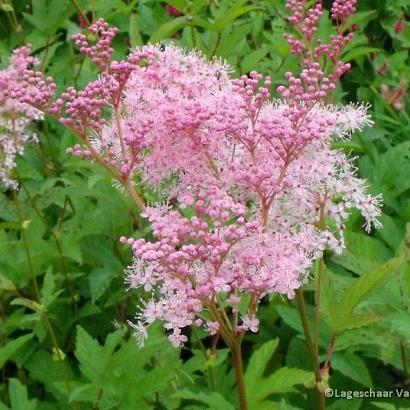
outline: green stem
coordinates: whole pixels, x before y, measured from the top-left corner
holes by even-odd
[[[192,26],[190,26],[191,32],[192,41],[193,45],[193,48],[197,48],[197,42],[196,37],[195,26],[190,25]]]
[[[78,13],[83,20],[87,25],[90,25],[90,23],[88,19],[84,13],[83,12],[80,6],[77,1],[78,0],[71,0],[72,3],[76,9]]]
[[[48,55],[50,46],[50,37],[47,37],[44,53],[44,55],[41,62],[40,69],[42,71],[44,71],[45,68]]]
[[[323,366],[323,369],[328,370],[330,366],[331,355],[332,355],[336,341],[337,336],[337,332],[334,332],[332,335],[331,341],[329,345],[327,350],[325,362]]]
[[[25,232],[24,221],[18,196],[14,190],[12,193],[21,230],[21,235],[29,269],[31,275],[31,279],[33,283],[35,298],[39,305],[41,301],[41,296],[38,284],[36,277],[28,240]],[[43,319],[50,337],[51,341],[56,353],[60,359],[63,369],[64,376],[68,394],[72,393],[71,392],[71,388],[69,380],[67,371],[65,367],[64,360],[59,349],[57,339],[53,328],[49,320],[46,310],[45,309],[40,312],[41,319]],[[72,406],[73,409],[77,409],[76,403],[73,401]]]
[[[216,43],[215,41],[215,45],[210,55],[210,58],[213,58],[215,55],[220,44],[222,36],[220,33],[218,33]]]
[[[192,326],[192,331],[195,336],[202,351],[204,355],[206,361],[205,365],[207,370],[208,376],[209,387],[210,387],[212,391],[216,391],[216,387],[214,378],[212,368],[208,363],[209,355],[203,343],[194,326]]]
[[[10,3],[12,7],[11,15],[14,22],[15,28],[15,29],[17,33],[21,31],[21,28],[19,23],[13,6],[11,2]]]
[[[324,257],[323,254],[317,263],[316,285],[315,312],[314,330],[313,345],[314,354],[316,359],[317,365],[320,373],[319,353],[320,331],[320,320],[321,298],[321,292],[324,272],[326,268],[324,261]],[[317,226],[318,229],[322,231],[325,229],[325,211],[324,206],[325,205],[321,204],[319,214],[319,220]],[[335,341],[336,335],[332,341],[332,348]],[[323,399],[323,395],[321,394],[321,395]]]
[[[247,410],[248,408],[246,393],[244,378],[242,360],[241,345],[242,337],[238,337],[232,346],[231,350],[233,362],[236,378],[238,394],[239,398],[240,410]]]
[[[224,341],[229,348],[231,351],[233,347],[235,343],[235,342],[234,338],[231,332],[227,328],[224,320],[218,311],[214,304],[210,303],[208,306],[209,311],[213,320],[219,323],[219,331]]]
[[[9,23],[16,33],[18,34],[20,33],[22,29],[17,19],[16,13],[15,12],[14,7],[11,1],[7,1],[7,2],[0,0],[0,6],[4,11],[9,21]]]
[[[231,351],[236,378],[238,395],[239,396],[240,410],[248,410],[246,394],[243,371],[242,360],[241,345],[243,334],[235,335],[231,330],[227,328],[225,321],[214,304],[210,303],[208,307],[212,319],[219,323],[219,331],[222,338]]]
[[[50,230],[52,236],[55,242],[58,251],[60,255],[61,266],[64,276],[68,291],[69,291],[71,302],[75,310],[77,310],[77,306],[75,300],[75,293],[73,285],[70,279],[69,280],[68,269],[64,257],[62,248],[61,243],[59,239],[59,234],[56,234],[49,226],[41,211],[37,207],[33,198],[30,193],[28,189],[22,181],[21,178],[19,178],[21,186],[23,189],[33,209],[46,228],[46,229]]]
[[[20,227],[21,237],[26,255],[28,265],[35,296],[37,300],[40,300],[40,292],[38,283],[35,274],[31,254],[29,249],[29,245],[26,234],[25,230],[26,230],[21,210],[20,204],[17,193],[14,190],[12,193],[15,206]]]
[[[130,196],[133,201],[137,206],[141,212],[145,211],[145,204],[144,202],[135,189],[134,185],[131,179],[129,178],[124,181],[122,181],[122,182]]]
[[[402,340],[400,343],[401,357],[403,366],[403,370],[405,374],[406,381],[410,380],[409,379],[409,374],[407,362],[407,353],[405,345]]]
[[[100,409],[99,404],[103,395],[104,391],[104,389],[100,389],[96,402],[93,405],[92,410],[98,410]]]
[[[316,283],[316,296],[315,317],[315,321],[314,334],[313,345],[316,357],[320,356],[319,355],[319,351],[320,329],[320,319],[321,297],[321,291],[323,279],[323,274],[325,270],[325,266],[324,261],[322,256],[317,264],[319,264],[317,272]]]
[[[16,28],[14,22],[11,17],[10,12],[6,11],[5,12],[6,16],[8,20],[10,26],[16,31]],[[5,3],[0,0],[0,7],[2,7],[4,9],[6,5],[6,3]]]
[[[301,289],[296,289],[296,297],[297,301],[304,334],[307,347],[310,355],[316,382],[317,386],[321,381],[322,383],[322,378],[319,363],[318,356],[315,351],[312,340],[311,335],[310,327],[306,311],[305,303],[303,293]],[[317,389],[318,397],[319,410],[325,410],[325,401],[323,393],[318,390]]]

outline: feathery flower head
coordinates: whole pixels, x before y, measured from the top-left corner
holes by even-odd
[[[140,344],[146,339],[148,327],[156,320],[162,320],[172,345],[179,346],[188,340],[183,331],[186,326],[200,326],[212,335],[218,333],[229,342],[226,328],[235,335],[248,331],[258,332],[257,312],[261,299],[267,295],[280,294],[290,298],[308,279],[313,261],[322,255],[325,249],[342,252],[344,224],[352,208],[356,208],[363,214],[366,229],[378,225],[380,198],[368,195],[365,182],[358,178],[353,164],[342,151],[330,149],[333,138],[345,138],[371,124],[365,105],[336,106],[328,103],[340,78],[351,66],[340,61],[341,52],[352,37],[337,25],[337,32],[327,45],[316,39],[317,25],[323,12],[320,1],[309,8],[307,0],[289,0],[290,21],[298,30],[298,36],[287,36],[292,51],[301,57],[302,69],[301,74],[286,73],[287,84],[278,88],[279,100],[272,100],[270,94],[271,78],[253,71],[236,79],[230,78],[231,70],[223,61],[207,59],[197,51],[187,52],[173,45],[149,45],[136,49],[123,61],[112,61],[112,39],[116,32],[100,19],[90,28],[97,38],[95,45],[89,45],[87,37],[81,33],[74,38],[82,53],[89,55],[101,71],[99,78],[91,82],[81,91],[70,88],[55,101],[50,97],[54,82],[43,81],[35,72],[25,71],[27,80],[38,92],[38,100],[65,125],[79,136],[82,142],[68,151],[95,160],[109,168],[116,180],[128,187],[137,172],[146,183],[156,188],[170,179],[174,182],[163,203],[153,204],[145,208],[143,215],[151,224],[153,240],[121,238],[133,250],[134,262],[127,270],[126,282],[129,289],[143,288],[151,296],[141,304],[133,326]],[[354,1],[336,1],[332,12],[336,21],[344,21],[353,10]],[[329,73],[322,68],[323,54],[333,63]]]
[[[11,57],[9,66],[0,72],[0,183],[4,189],[11,189],[16,190],[19,184],[13,178],[13,170],[16,166],[16,157],[24,152],[24,146],[31,141],[37,141],[37,137],[30,129],[31,123],[42,118],[42,113],[30,105],[20,101],[18,97],[23,94],[27,87],[23,78],[26,69],[37,63],[37,61],[34,57],[30,56],[31,50],[31,46],[24,46],[14,51]]]

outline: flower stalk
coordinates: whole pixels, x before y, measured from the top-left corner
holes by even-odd
[[[244,379],[242,359],[241,343],[242,339],[242,334],[236,338],[234,343],[231,349],[231,351],[236,378],[237,387],[240,407],[240,410],[248,410],[248,407],[246,391]]]
[[[325,410],[326,406],[323,392],[319,390],[319,386],[321,386],[322,382],[322,376],[320,367],[318,354],[317,354],[312,340],[310,328],[309,321],[306,310],[305,302],[302,289],[298,289],[296,292],[296,298],[303,329],[305,340],[310,356],[315,378],[317,395],[318,399],[318,406],[319,410]]]

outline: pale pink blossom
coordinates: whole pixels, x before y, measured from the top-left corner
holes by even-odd
[[[276,293],[293,299],[296,290],[308,281],[312,264],[327,248],[340,253],[344,247],[344,225],[354,207],[362,213],[366,230],[379,225],[380,198],[368,195],[365,182],[359,178],[353,163],[342,150],[331,149],[332,142],[338,138],[349,139],[352,134],[372,124],[365,105],[337,106],[329,102],[340,78],[351,67],[340,60],[341,53],[350,40],[352,33],[344,33],[337,24],[337,32],[326,45],[314,39],[322,12],[320,1],[309,8],[306,0],[290,0],[287,5],[291,12],[290,22],[297,27],[298,36],[287,36],[292,51],[301,57],[302,69],[300,74],[287,73],[285,83],[278,88],[279,100],[273,100],[270,95],[271,79],[254,71],[232,80],[230,67],[219,59],[208,60],[198,51],[187,52],[173,45],[149,45],[136,49],[123,61],[111,61],[114,31],[100,19],[91,29],[98,39],[91,45],[82,33],[74,37],[82,53],[89,55],[101,71],[100,77],[90,83],[82,90],[68,89],[56,100],[53,96],[53,81],[45,81],[34,71],[26,70],[24,75],[36,106],[58,117],[62,123],[79,136],[81,143],[69,149],[70,153],[94,160],[109,169],[114,178],[128,189],[137,174],[147,188],[163,192],[162,202],[140,206],[152,230],[150,239],[120,238],[134,253],[133,265],[126,270],[126,283],[130,289],[142,288],[150,294],[149,300],[141,303],[135,317],[134,328],[139,344],[147,338],[147,328],[156,320],[162,321],[172,344],[177,347],[188,341],[183,329],[190,325],[200,326],[211,334],[231,332],[258,331],[257,311],[262,298]],[[338,23],[354,11],[354,1],[335,2],[333,17]],[[328,76],[321,65],[323,54],[333,64]],[[244,313],[238,305],[249,300]]]
[[[11,189],[16,190],[18,187],[18,183],[13,176],[13,171],[16,166],[16,157],[23,154],[25,145],[30,142],[37,142],[37,137],[32,128],[32,123],[43,118],[42,113],[38,110],[30,105],[20,101],[17,97],[20,95],[22,87],[27,88],[23,76],[24,71],[30,66],[37,63],[36,59],[30,56],[31,49],[28,45],[15,50],[12,55],[9,66],[0,72],[0,183],[4,189]]]

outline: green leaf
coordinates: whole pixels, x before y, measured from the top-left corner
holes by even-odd
[[[300,316],[297,309],[284,305],[279,305],[275,307],[280,316],[288,326],[295,330],[299,333],[303,333],[303,328],[301,322]]]
[[[161,25],[151,36],[149,40],[150,43],[156,43],[165,38],[169,38],[176,32],[181,29],[186,25],[189,20],[188,16],[181,16],[176,18]]]
[[[45,306],[45,307],[49,307],[63,291],[63,289],[58,289],[60,290],[55,291],[56,287],[54,276],[50,269],[48,270],[44,277],[42,290],[41,291],[41,304]]]
[[[354,25],[362,25],[362,23],[364,23],[363,27],[367,26],[368,23],[377,17],[377,11],[375,10],[369,10],[371,11],[356,12],[349,17],[346,24],[346,28],[350,28]]]
[[[368,56],[372,53],[380,52],[380,49],[373,47],[357,47],[349,51],[342,56],[343,61],[349,62],[350,61],[359,58],[359,57]]]
[[[254,68],[256,64],[268,54],[269,50],[261,48],[247,54],[244,58],[241,63],[241,68],[243,73],[246,73],[250,71]]]
[[[105,292],[109,287],[114,278],[122,276],[124,268],[112,251],[107,245],[101,243],[95,246],[94,246],[92,251],[98,260],[98,263],[103,266],[92,269],[88,277],[91,295],[94,302],[98,300]]]
[[[293,387],[298,384],[303,384],[308,380],[313,377],[313,372],[300,369],[283,367],[279,369],[267,379],[266,385],[269,386],[269,394],[267,390],[265,393],[267,395],[274,393],[285,393],[293,391]]]
[[[331,317],[329,324],[333,331],[339,332],[345,329],[356,327],[366,324],[376,319],[376,317],[365,315],[359,316],[352,314],[357,306],[362,302],[373,292],[390,280],[393,276],[399,272],[399,268],[404,259],[403,255],[392,259],[387,262],[372,269],[354,281],[354,282],[346,291],[339,302],[334,304],[332,312],[330,313]]]
[[[90,383],[86,383],[88,384],[82,384],[78,386],[75,387],[72,391],[69,397],[69,401],[70,403],[75,402],[93,402],[99,394],[100,389],[94,384]]]
[[[180,364],[178,357],[178,350],[173,349],[166,338],[160,333],[151,334],[146,346],[142,349],[138,349],[136,341],[132,338],[124,342],[125,332],[124,328],[109,334],[106,339],[104,346],[102,346],[84,330],[77,326],[77,334],[75,354],[80,364],[80,368],[87,381],[104,392],[102,400],[113,404],[116,408],[132,409],[144,401],[141,397],[147,397],[167,389],[170,379],[174,377],[176,371]],[[96,391],[89,385],[76,391],[76,395],[87,401],[92,391]]]
[[[67,2],[64,0],[32,0],[32,14],[24,13],[23,14],[26,20],[32,24],[38,31],[49,37],[55,33],[59,27],[63,27],[66,20],[73,12],[72,8],[67,7]]]
[[[178,398],[190,400],[198,401],[206,405],[208,409],[213,410],[234,410],[234,406],[225,399],[222,395],[217,392],[194,392],[187,390],[181,390],[176,393],[172,396]]]
[[[410,173],[410,163],[409,159],[410,151],[410,141],[406,141],[388,149],[386,152],[378,157],[377,163],[368,164],[368,157],[366,162],[362,160],[362,165],[366,165],[368,171],[366,176],[375,184],[379,187],[384,197],[390,194],[396,197],[404,193],[410,189],[410,178],[407,177]],[[395,122],[395,128],[397,125]]]
[[[69,393],[66,380],[74,380],[74,375],[71,369],[69,360],[65,361],[63,366],[62,361],[55,361],[52,354],[41,349],[37,349],[24,364],[24,366],[29,372],[31,378],[42,383],[44,385],[44,389],[55,397],[67,399]],[[63,389],[57,387],[57,382],[61,382]]]
[[[400,409],[402,408],[398,409],[395,405],[388,403],[376,402],[372,402],[370,403],[378,408],[386,410],[402,410]]]
[[[389,248],[386,247],[383,242],[362,233],[350,232],[346,232],[345,238],[346,242],[346,248],[342,254],[333,256],[332,260],[336,262],[345,268],[357,274],[361,274],[386,261],[393,256]]]
[[[132,47],[140,46],[143,45],[143,42],[139,28],[138,22],[138,18],[136,14],[132,13],[130,17],[129,29],[130,43]]]
[[[386,317],[386,323],[390,328],[392,333],[399,336],[403,340],[408,343],[410,343],[410,333],[409,320],[409,316],[408,312],[403,310],[399,312],[395,312],[387,316]]]
[[[11,378],[9,381],[9,393],[11,405],[11,410],[35,410],[37,407],[37,401],[28,399],[27,389],[18,379]]]
[[[207,1],[208,0],[194,0],[192,3],[191,9],[191,13],[193,14],[197,14],[205,5],[206,7]]]
[[[337,352],[332,355],[331,364],[332,368],[340,372],[345,376],[369,388],[373,388],[373,383],[369,372],[367,368],[365,363],[361,357],[353,353],[347,352],[341,353]]]
[[[338,327],[342,327],[345,329],[352,329],[361,327],[366,326],[374,322],[375,322],[379,321],[383,319],[381,316],[370,314],[364,314],[360,315],[356,314],[351,314],[351,315],[345,318],[345,320],[341,319],[339,323],[335,326]]]
[[[110,284],[114,278],[118,275],[118,270],[114,269],[110,267],[104,267],[102,268],[97,268],[92,270],[89,275],[90,292],[91,292],[92,299],[95,303],[105,292],[109,288]]]
[[[177,9],[181,11],[182,10],[186,7],[187,3],[187,0],[171,0],[167,2],[167,3],[171,5]]]
[[[104,355],[104,351],[97,341],[92,338],[81,326],[77,326],[76,349],[75,354],[80,364],[80,368],[83,374],[90,380],[98,382],[104,374],[105,367],[109,359],[109,355]]]
[[[245,383],[248,390],[254,392],[258,387],[260,381],[266,368],[268,362],[277,348],[279,343],[279,339],[275,339],[265,343],[254,352],[251,357],[245,373]]]
[[[404,229],[400,226],[400,222],[399,218],[395,219],[387,215],[382,215],[379,219],[382,224],[383,224],[383,228],[376,232],[377,236],[382,238],[385,243],[392,249],[394,250],[398,249],[403,239],[404,235]]]
[[[385,283],[398,272],[399,267],[405,258],[401,256],[392,259],[389,261],[371,270],[357,279],[353,285],[344,293],[339,305],[338,310],[345,313],[352,312],[358,304],[364,300],[367,296]]]
[[[297,384],[301,384],[312,377],[312,372],[300,369],[293,369],[285,367],[279,369],[268,377],[263,377],[265,371],[269,361],[277,348],[279,340],[277,339],[265,343],[253,353],[249,362],[245,375],[245,383],[248,394],[249,408],[257,410],[263,400],[272,394],[277,393],[284,393],[293,391],[293,387]]]
[[[213,24],[213,28],[216,32],[220,33],[230,24],[239,17],[251,11],[257,10],[261,10],[261,8],[257,6],[248,5],[239,7],[237,6],[233,7],[230,11],[228,11],[226,15],[219,19]],[[242,3],[241,1],[237,3]]]
[[[29,333],[29,334],[24,335],[14,339],[5,344],[4,346],[0,348],[0,368],[2,368],[7,361],[11,358],[13,354],[30,340],[33,338],[33,333]]]
[[[6,277],[4,275],[0,274],[0,290],[3,291],[9,291],[14,292],[16,291],[16,287],[12,281]]]

